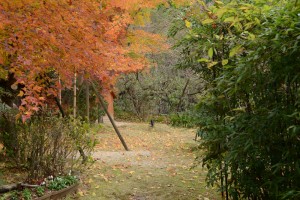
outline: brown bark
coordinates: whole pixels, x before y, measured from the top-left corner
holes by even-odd
[[[129,150],[126,143],[118,129],[113,119],[107,110],[107,109],[104,102],[102,97],[98,92],[94,84],[92,82],[92,86],[95,92],[98,99],[99,99],[100,103],[109,119],[113,126],[122,144],[126,151],[130,151]]]
[[[86,84],[86,117],[88,122],[89,122],[90,110],[90,103],[89,99],[90,95],[89,86],[89,81],[87,81]]]

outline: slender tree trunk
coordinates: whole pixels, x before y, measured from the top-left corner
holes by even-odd
[[[108,117],[120,140],[122,144],[126,151],[129,151],[129,148],[128,148],[126,143],[118,129],[114,121],[109,112],[108,112],[103,99],[101,95],[98,92],[96,88],[94,83],[92,82],[91,81],[92,85],[92,86],[101,105]]]
[[[220,171],[221,175],[220,173],[221,178],[220,176],[221,182],[221,190],[222,200],[224,197],[224,182],[223,171],[223,167],[222,162],[221,160],[220,167]]]
[[[60,106],[62,103],[62,95],[61,84],[61,80],[59,75],[59,84],[60,86],[58,95],[59,101]]]
[[[65,114],[63,109],[60,103],[58,98],[56,97],[54,98],[57,105],[58,106],[63,118],[65,117]]]
[[[77,102],[77,92],[76,94],[77,90],[77,85],[76,87],[77,83],[77,72],[75,72],[74,75],[74,79],[73,94],[73,117],[76,118]]]
[[[86,84],[86,114],[87,122],[89,122],[90,110],[90,103],[89,98],[90,94],[89,87],[89,81],[87,81]]]
[[[227,167],[228,169],[226,162],[225,164],[225,168],[224,166],[225,172],[224,170],[225,175],[224,173],[225,177],[225,190],[226,200],[229,200],[228,185],[228,171]]]
[[[179,98],[180,100],[177,106],[177,110],[176,108],[177,112],[180,112],[181,104],[182,106],[183,99],[186,92],[186,90],[190,81],[190,79],[188,79],[183,89],[181,96]]]

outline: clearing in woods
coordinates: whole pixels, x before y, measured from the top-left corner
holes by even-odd
[[[130,150],[131,151],[125,152],[112,127],[108,125],[104,125],[97,135],[98,143],[93,158],[97,160],[83,175],[83,185],[79,190],[78,194],[82,200],[109,200],[113,199],[122,200],[191,200],[195,199],[204,200],[221,199],[219,193],[214,189],[206,187],[205,179],[206,171],[200,166],[193,167],[195,158],[197,151],[191,151],[197,147],[197,143],[193,140],[195,133],[194,129],[175,128],[162,124],[155,124],[154,128],[150,128],[150,124],[140,123],[118,123],[119,128]]]

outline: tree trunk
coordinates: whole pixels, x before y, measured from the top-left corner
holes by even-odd
[[[87,81],[86,84],[86,114],[87,122],[89,122],[90,110],[90,103],[89,98],[90,94],[89,87],[89,81]]]
[[[74,79],[73,94],[73,115],[74,119],[76,118],[77,102],[77,92],[76,94],[77,90],[77,85],[76,87],[77,83],[77,74],[75,71],[74,75]]]
[[[59,75],[59,84],[60,86],[58,96],[60,106],[62,103],[62,95],[61,84],[61,80]]]
[[[65,117],[65,114],[60,102],[58,98],[56,97],[54,98],[57,105],[58,106],[63,118]]]
[[[186,90],[190,81],[190,79],[188,79],[182,91],[182,93],[180,97],[179,98],[180,100],[177,106],[177,110],[176,108],[177,112],[179,112],[181,111],[181,107],[185,93],[186,93]]]
[[[122,144],[126,151],[130,151],[129,150],[126,143],[118,129],[114,121],[109,112],[108,112],[103,99],[101,95],[98,92],[95,86],[92,81],[92,86],[100,103],[103,108],[103,109],[107,115],[117,134]]]

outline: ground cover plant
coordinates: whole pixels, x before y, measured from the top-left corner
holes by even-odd
[[[78,177],[70,175],[66,175],[68,176],[57,176],[59,177],[45,179],[43,184],[41,186],[37,186],[23,189],[24,190],[15,190],[11,192],[5,194],[1,196],[0,197],[1,200],[20,200],[18,199],[30,200],[35,199],[39,197],[42,197],[49,194],[54,191],[58,191],[66,188],[78,183]]]

